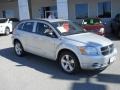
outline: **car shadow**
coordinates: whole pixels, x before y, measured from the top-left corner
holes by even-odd
[[[52,78],[60,79],[73,80],[71,79],[76,80],[77,80],[81,77],[90,77],[99,73],[101,72],[99,71],[90,71],[80,70],[82,71],[78,74],[74,75],[70,75],[63,72],[60,68],[57,62],[56,61],[52,61],[48,59],[44,58],[31,54],[27,53],[24,57],[20,57],[16,56],[16,54],[14,52],[13,47],[9,48],[8,48],[0,50],[0,55],[5,58],[7,58],[7,59],[17,63],[16,66],[16,67],[20,67],[25,66],[32,68],[38,71],[52,75]]]
[[[120,84],[120,75],[109,74],[105,74],[99,73],[102,71],[88,71],[83,70],[79,73],[75,75],[73,75],[67,74],[60,70],[59,66],[58,66],[57,62],[48,60],[48,59],[43,58],[35,55],[29,54],[28,54],[24,57],[20,57],[16,56],[13,50],[13,47],[9,48],[8,48],[0,50],[0,56],[1,56],[7,59],[7,60],[11,60],[11,61],[16,63],[15,67],[21,67],[25,66],[29,68],[31,68],[40,72],[48,74],[52,77],[50,78],[64,80],[69,80],[82,81],[80,80],[85,79],[87,80],[83,83],[73,83],[72,88],[71,86],[71,90],[88,90],[88,87],[90,87],[90,89],[89,90],[107,90],[107,87],[105,85],[99,84],[95,84],[90,81],[91,78],[95,78],[98,82],[102,82],[109,83]]]
[[[106,85],[100,84],[95,84],[87,82],[85,83],[74,83],[74,84],[71,90],[108,90]]]
[[[6,35],[0,34],[0,38],[1,37]]]

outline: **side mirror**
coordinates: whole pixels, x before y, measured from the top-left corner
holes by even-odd
[[[57,38],[56,34],[51,30],[47,29],[44,34],[49,37],[53,38]]]

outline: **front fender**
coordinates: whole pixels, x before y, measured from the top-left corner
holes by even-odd
[[[66,49],[71,51],[78,57],[79,54],[80,56],[80,52],[77,46],[65,44],[61,44],[57,49],[56,54],[56,60],[58,57],[58,55],[60,51]]]

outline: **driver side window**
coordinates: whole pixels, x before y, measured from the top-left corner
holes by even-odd
[[[42,35],[50,37],[55,37],[55,34],[51,27],[46,24],[42,23],[37,23],[36,32],[36,34]]]

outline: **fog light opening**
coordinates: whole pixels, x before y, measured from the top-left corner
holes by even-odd
[[[100,68],[102,65],[98,63],[95,63],[91,66],[95,68]]]

